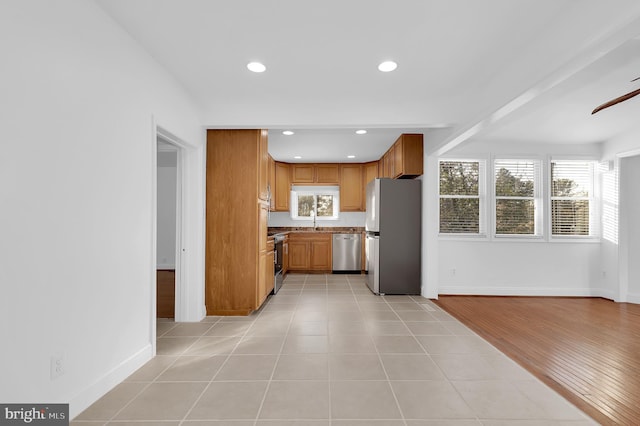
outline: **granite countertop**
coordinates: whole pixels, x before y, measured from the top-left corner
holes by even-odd
[[[268,235],[283,234],[294,232],[325,233],[360,233],[365,231],[365,227],[315,227],[317,228],[309,227],[268,227]]]

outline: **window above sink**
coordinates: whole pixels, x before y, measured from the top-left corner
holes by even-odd
[[[296,220],[315,221],[337,220],[339,218],[340,204],[340,196],[339,187],[335,186],[293,186],[291,192],[290,213],[292,219]]]

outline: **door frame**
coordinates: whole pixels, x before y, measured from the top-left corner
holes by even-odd
[[[617,296],[615,300],[619,302],[640,303],[640,299],[635,295],[629,293],[629,268],[631,260],[628,236],[629,228],[629,214],[627,210],[628,201],[625,196],[627,187],[626,182],[623,181],[626,160],[634,158],[640,157],[640,149],[636,149],[616,154],[615,161],[615,168],[617,175],[616,179],[617,183],[618,211],[618,279]]]
[[[151,278],[150,289],[150,332],[153,355],[156,355],[156,303],[157,225],[157,143],[159,139],[176,147],[177,151],[176,202],[176,249],[175,322],[199,322],[206,316],[204,297],[204,272],[205,196],[206,146],[204,133],[201,140],[194,143],[188,142],[157,124],[155,118],[152,117],[151,141],[151,244],[149,269]]]

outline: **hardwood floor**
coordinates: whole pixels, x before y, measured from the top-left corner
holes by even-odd
[[[175,270],[157,270],[157,289],[156,300],[157,304],[156,306],[157,310],[156,315],[157,318],[174,318],[175,314]]]
[[[472,329],[600,423],[606,425],[640,425],[640,305],[617,303],[604,299],[592,298],[507,297],[462,296],[440,296],[437,304]]]

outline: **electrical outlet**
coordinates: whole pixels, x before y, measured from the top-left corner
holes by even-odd
[[[457,269],[453,268],[450,270],[451,276],[455,276],[456,274],[456,270]]]
[[[61,376],[65,373],[64,359],[61,354],[53,354],[50,359],[50,372],[51,380],[56,379]]]

